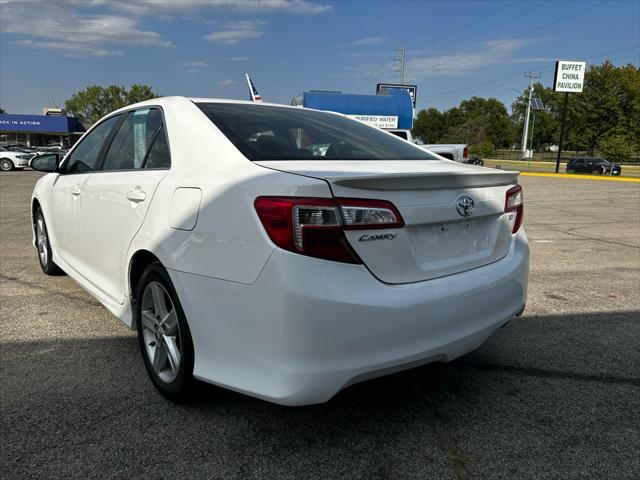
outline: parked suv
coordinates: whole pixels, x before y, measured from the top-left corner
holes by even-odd
[[[614,164],[604,159],[595,157],[580,157],[578,158],[574,158],[569,161],[566,166],[566,173],[584,173],[598,175],[606,174],[613,175],[621,175],[621,166],[618,164]]]

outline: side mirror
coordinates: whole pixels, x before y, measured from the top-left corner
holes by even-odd
[[[50,173],[56,171],[59,162],[59,158],[57,154],[44,154],[34,157],[31,161],[31,168],[38,171]]]

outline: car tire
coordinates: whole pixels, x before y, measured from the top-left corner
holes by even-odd
[[[137,285],[134,308],[139,345],[145,367],[150,378],[157,390],[166,398],[173,401],[183,401],[188,399],[195,381],[193,377],[194,353],[193,343],[185,315],[168,273],[158,261],[149,265],[144,271]]]
[[[36,240],[36,245],[40,267],[45,274],[51,276],[55,276],[64,275],[64,273],[53,261],[52,256],[52,252],[45,220],[43,213],[41,208],[37,208],[34,225]]]
[[[576,173],[575,169],[567,169],[566,172],[568,174],[574,174]]]
[[[3,171],[10,171],[14,169],[14,165],[12,161],[10,159],[6,158],[2,158],[1,160],[0,158],[0,170]]]
[[[595,169],[592,171],[592,175],[602,175],[602,173],[603,173],[601,169]]]

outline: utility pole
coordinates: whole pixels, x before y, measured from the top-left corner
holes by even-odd
[[[541,73],[535,74],[531,72],[525,72],[524,77],[530,79],[529,90],[526,113],[525,121],[523,131],[522,144],[521,142],[522,152],[522,159],[524,159],[526,154],[526,150],[528,134],[529,121],[531,109],[531,101],[533,90],[533,80],[541,78]]]
[[[395,69],[396,72],[399,72],[400,76],[400,84],[404,84],[405,68],[405,44],[402,44],[400,48],[396,49],[398,53],[398,58],[394,58],[394,62],[398,62],[399,66],[399,69]]]

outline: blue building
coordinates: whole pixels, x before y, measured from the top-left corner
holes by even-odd
[[[413,123],[413,102],[407,90],[393,89],[383,89],[380,94],[372,95],[345,94],[340,92],[314,91],[305,92],[300,96],[293,99],[292,104],[314,109],[338,112],[385,130],[411,130]]]
[[[51,115],[0,114],[0,145],[17,144],[33,147],[57,144],[70,147],[84,132],[86,128],[74,117],[69,117],[64,114]]]

